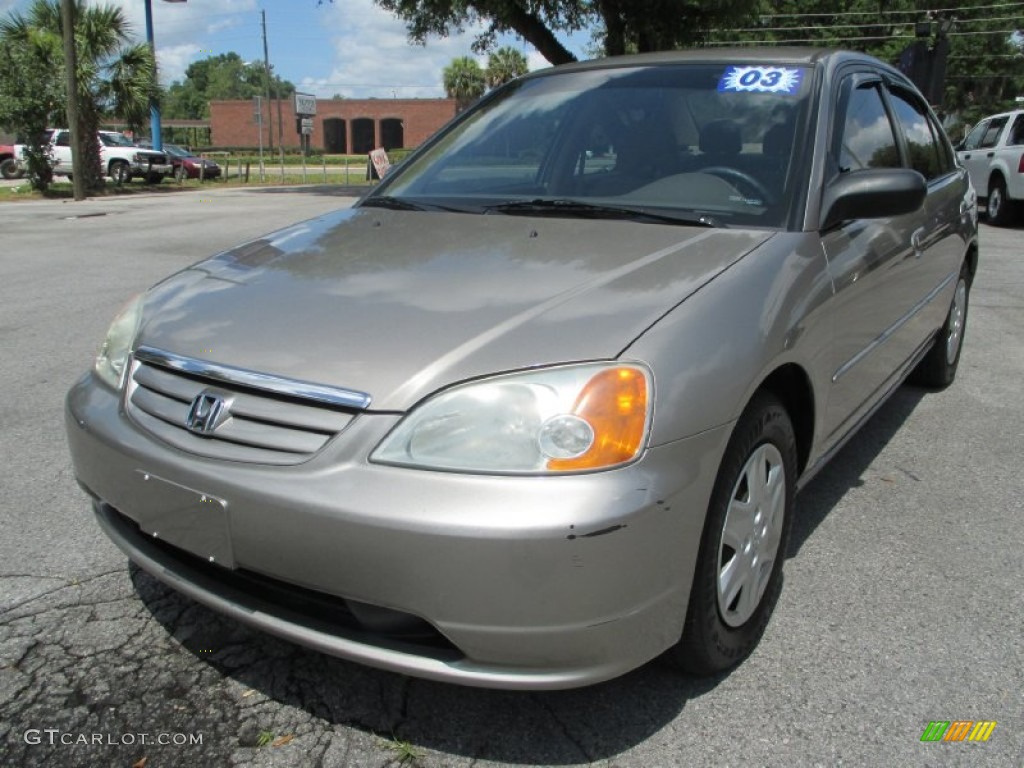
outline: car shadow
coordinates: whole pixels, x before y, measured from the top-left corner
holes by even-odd
[[[516,764],[568,765],[610,759],[644,742],[673,722],[690,702],[715,688],[728,674],[702,679],[687,677],[657,660],[614,680],[585,688],[565,691],[527,692],[477,689],[412,678],[324,655],[244,626],[177,593],[132,564],[130,573],[134,588],[148,610],[179,646],[226,678],[244,687],[253,701],[264,700],[305,712],[331,726],[352,727],[380,739],[380,745],[405,743],[446,754]],[[902,386],[798,497],[798,511],[787,556],[793,558],[847,491],[860,485],[863,473],[925,395],[923,390]],[[239,707],[239,746],[255,746],[253,726],[246,726]]]
[[[400,741],[442,753],[515,764],[569,765],[608,759],[642,743],[676,719],[690,700],[712,690],[726,675],[701,679],[688,678],[657,660],[617,679],[582,689],[536,692],[479,689],[413,678],[328,656],[249,628],[180,595],[132,564],[129,575],[143,604],[177,644],[203,663],[248,690],[246,706],[253,706],[264,697],[280,706],[302,710],[332,726],[350,727],[379,738],[382,744]],[[245,723],[239,721],[240,746],[248,746]],[[230,718],[232,713],[221,711],[218,718]]]
[[[848,491],[861,486],[864,472],[904,423],[926,394],[927,390],[914,386],[904,385],[897,389],[884,405],[871,417],[828,464],[801,490],[796,501],[796,512],[787,551],[787,558],[795,557],[812,534]]]

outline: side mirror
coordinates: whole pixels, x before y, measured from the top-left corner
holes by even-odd
[[[922,206],[927,193],[927,183],[919,172],[907,169],[869,169],[842,174],[826,187],[822,208],[823,213],[820,230],[828,230],[849,219],[890,217],[914,212]]]

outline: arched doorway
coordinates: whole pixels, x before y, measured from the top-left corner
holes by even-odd
[[[346,120],[339,118],[324,118],[323,123],[324,148],[327,153],[334,154],[347,154]]]
[[[374,121],[369,118],[356,118],[352,120],[352,153],[357,154],[368,154],[374,147],[375,136]]]
[[[404,130],[403,121],[398,118],[385,118],[380,121],[380,127],[381,145],[386,150],[390,150],[404,147]]]

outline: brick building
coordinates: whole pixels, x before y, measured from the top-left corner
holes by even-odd
[[[377,147],[388,149],[417,147],[455,115],[456,106],[454,99],[317,99],[310,147],[334,154],[364,154]],[[258,127],[252,101],[210,101],[211,145],[223,147],[256,147],[259,143]],[[281,110],[284,147],[298,149],[300,145],[293,100],[283,99],[280,106]],[[274,100],[269,116],[264,105],[263,145],[278,145],[278,105]],[[273,140],[269,139],[268,117],[272,118]]]

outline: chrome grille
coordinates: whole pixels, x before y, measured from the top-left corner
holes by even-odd
[[[271,376],[178,356],[151,348],[139,348],[132,358],[126,396],[126,412],[137,424],[166,442],[188,452],[217,459],[270,464],[294,464],[306,460],[349,424],[357,412],[370,403],[365,394]],[[226,415],[206,431],[189,427],[197,398],[200,394],[219,398],[226,407]]]

